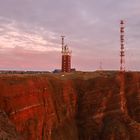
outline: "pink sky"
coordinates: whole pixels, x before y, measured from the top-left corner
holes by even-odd
[[[126,23],[125,37],[126,57],[126,66],[127,70],[140,70],[139,62],[140,58],[140,53],[139,49],[140,43],[139,36],[140,38],[140,32],[138,32],[140,27],[140,21],[139,17],[140,13],[140,4],[139,0],[129,0],[125,1],[119,0],[105,0],[107,1],[99,0],[88,1],[86,0],[70,0],[72,1],[60,0],[59,2],[56,0],[46,0],[48,1],[40,0],[26,0],[22,1],[16,0],[5,0],[0,2],[0,69],[15,70],[47,70],[51,71],[57,68],[61,68],[61,40],[60,36],[65,34],[66,38],[65,41],[68,45],[72,51],[72,66],[78,70],[93,71],[99,69],[101,61],[103,69],[109,69],[119,70],[119,53],[120,49],[119,38],[119,23],[120,19],[124,19]]]

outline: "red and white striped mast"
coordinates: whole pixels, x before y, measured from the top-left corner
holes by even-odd
[[[125,29],[124,22],[122,19],[120,22],[120,103],[121,107],[120,105],[121,109],[120,107],[121,111],[125,114],[128,114],[126,102],[125,87],[125,47],[124,43],[125,45],[125,41],[124,37],[125,37],[124,31]]]
[[[120,72],[125,72],[125,55],[124,42],[125,42],[124,37],[125,36],[124,32],[125,26],[124,27],[124,22],[122,19],[120,22],[120,47],[121,45],[120,52]]]

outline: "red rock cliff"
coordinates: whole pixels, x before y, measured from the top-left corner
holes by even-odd
[[[5,111],[8,115],[10,120],[15,124],[17,130],[22,136],[26,140],[54,140],[77,139],[77,129],[75,121],[76,104],[77,100],[76,92],[74,88],[73,89],[73,84],[71,80],[67,80],[63,81],[57,78],[43,75],[32,76],[34,75],[2,75],[0,78],[0,108]]]
[[[119,73],[114,72],[96,72],[92,73],[79,73],[64,75],[66,76],[47,74],[49,75],[0,75],[0,109],[5,111],[11,121],[15,126],[20,135],[26,140],[140,140],[140,86],[140,73],[126,73],[124,77],[125,83],[124,93],[120,92],[121,87],[121,82]],[[124,108],[122,109],[123,104]]]

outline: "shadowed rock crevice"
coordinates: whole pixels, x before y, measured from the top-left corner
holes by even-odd
[[[101,140],[113,140],[111,139],[116,140],[130,140],[130,135],[127,127],[123,121],[116,118],[111,118],[109,117],[104,119],[104,124],[102,130],[103,130],[101,134]]]
[[[8,118],[8,117],[5,112],[0,110],[0,140],[23,140],[19,135],[17,131],[16,130],[16,129],[14,125]]]
[[[139,110],[139,95],[140,73],[126,73],[124,79],[125,77],[125,86],[123,100],[120,91],[121,86],[119,74],[115,73],[112,75],[113,74],[103,73],[105,74],[90,79],[88,80],[82,80],[84,81],[77,80],[77,86],[75,87],[79,87],[77,90],[78,96],[78,100],[77,121],[77,125],[79,133],[79,139],[82,140],[121,140],[119,139],[128,140],[136,140],[140,139],[140,135],[139,132],[140,128],[139,119]],[[124,100],[125,102],[125,109],[127,110],[122,111],[122,105]],[[131,86],[132,84],[133,82],[133,86]]]

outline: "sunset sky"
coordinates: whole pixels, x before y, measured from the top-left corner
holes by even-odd
[[[126,24],[125,36],[126,42],[126,70],[140,70],[139,60],[140,61],[140,0],[0,0],[0,69],[5,70],[47,70],[51,71],[61,67],[61,35],[66,35],[65,41],[72,51],[72,67],[74,67],[78,70],[92,71],[99,69],[100,63],[101,61],[103,69],[109,69],[119,70],[119,53],[120,49],[119,36],[119,25],[120,19],[124,20]]]

